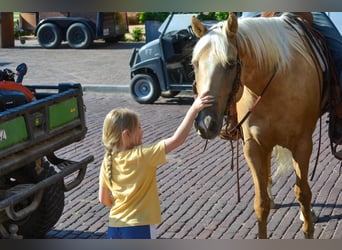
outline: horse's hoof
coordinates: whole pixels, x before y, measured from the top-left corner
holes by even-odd
[[[318,218],[315,213],[313,209],[311,209],[312,222],[315,223],[318,221]],[[304,217],[301,210],[300,211],[300,216],[299,217],[301,221],[304,221]]]
[[[313,239],[313,234],[311,233],[304,233],[305,237],[305,239]]]

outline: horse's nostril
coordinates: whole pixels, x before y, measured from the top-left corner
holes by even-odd
[[[208,115],[204,118],[204,123],[206,128],[208,129],[206,130],[211,130],[211,127],[212,129],[215,125],[215,123],[212,117]]]

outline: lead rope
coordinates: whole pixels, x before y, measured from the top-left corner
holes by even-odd
[[[204,153],[207,147],[208,143],[208,138],[205,143],[204,150],[203,148],[203,153]]]
[[[320,117],[319,122],[320,120],[319,131],[319,139],[317,152],[316,159],[313,171],[311,177],[310,181],[313,181],[313,178],[315,174],[317,165],[318,165],[318,161],[320,152],[321,144],[322,128],[322,117]]]
[[[237,130],[236,132],[240,134],[241,136],[241,127],[242,125],[256,107],[259,102],[269,86],[275,76],[276,70],[274,70],[272,75],[261,93],[257,98],[249,110],[242,119],[234,128],[229,131],[232,131]],[[236,160],[236,165],[237,187],[237,191],[238,201],[239,203],[241,199],[240,192],[240,188],[239,177],[240,179],[239,170],[239,141],[237,138],[236,143],[236,153],[237,151]],[[231,163],[231,168],[233,171],[234,165],[233,167],[234,157],[234,148],[233,143],[234,142],[230,141],[231,145],[232,156]]]
[[[239,172],[239,140],[236,140],[236,152],[237,156],[236,157],[236,162],[237,170],[236,168],[237,185],[237,192],[238,202],[242,201],[241,200],[240,189],[240,185],[239,181],[240,177]],[[230,145],[232,154],[231,161],[231,171],[233,171],[234,167],[234,147],[233,142],[234,141],[230,140]]]
[[[251,107],[239,123],[233,128],[230,130],[233,131],[239,129],[239,131],[242,125],[252,112],[260,101],[266,91],[273,79],[275,75],[276,71],[275,69],[271,77],[261,93],[257,98]]]

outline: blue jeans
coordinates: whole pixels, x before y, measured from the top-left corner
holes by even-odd
[[[108,227],[108,231],[107,235],[108,239],[155,239],[154,230],[154,226],[149,225],[145,225],[143,226],[138,226],[118,227]]]
[[[327,14],[324,12],[312,12],[313,18],[314,18],[313,25],[326,39],[327,46],[330,51],[334,61],[336,68],[337,71],[340,77],[340,85],[342,89],[342,37],[338,30]]]

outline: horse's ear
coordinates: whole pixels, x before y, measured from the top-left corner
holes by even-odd
[[[206,26],[203,25],[199,19],[198,19],[194,16],[192,16],[192,21],[191,23],[192,29],[196,36],[199,38],[206,34],[207,33],[207,29]]]
[[[228,17],[227,22],[226,30],[228,37],[234,37],[237,32],[238,28],[238,23],[236,14],[234,12],[230,12]]]

